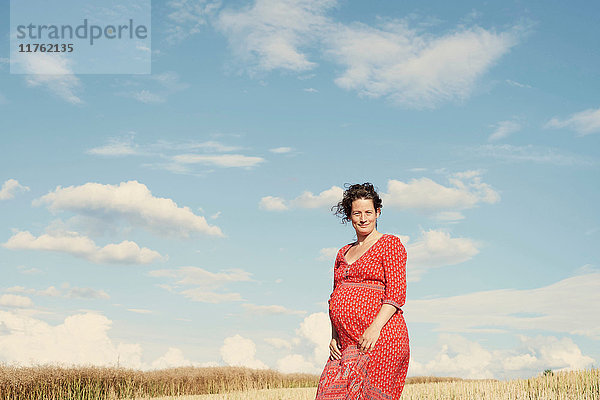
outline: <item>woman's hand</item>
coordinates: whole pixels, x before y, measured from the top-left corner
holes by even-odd
[[[330,350],[330,357],[333,359],[340,359],[341,357],[341,351],[337,341],[336,338],[332,338],[330,342],[329,348]]]
[[[365,353],[371,351],[374,347],[378,338],[379,338],[381,332],[381,328],[371,325],[365,330],[361,336],[358,341],[358,345],[359,349]]]

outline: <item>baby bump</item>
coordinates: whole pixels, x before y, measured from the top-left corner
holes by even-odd
[[[338,332],[344,331],[356,339],[360,336],[363,332],[371,323],[381,308],[381,300],[384,295],[384,291],[380,289],[374,288],[370,285],[366,285],[347,283],[338,285],[332,294],[329,305],[329,314],[332,322]]]

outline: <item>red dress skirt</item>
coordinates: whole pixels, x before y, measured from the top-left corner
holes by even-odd
[[[390,234],[384,234],[358,259],[351,264],[347,264],[344,255],[353,244],[347,244],[338,251],[334,271],[334,288],[329,300],[329,317],[339,336],[338,344],[343,355],[339,361],[329,357],[320,378],[316,400],[357,400],[362,399],[385,400],[399,400],[403,389],[409,362],[409,337],[402,310],[406,295],[406,251],[399,238]],[[367,353],[358,351],[358,340],[377,314],[383,303],[394,305],[397,309],[382,329],[373,349]]]

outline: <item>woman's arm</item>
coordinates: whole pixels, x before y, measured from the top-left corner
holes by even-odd
[[[329,347],[330,351],[330,357],[333,359],[341,359],[341,346],[339,342],[339,337],[337,332],[333,324],[334,323],[331,324],[332,328],[332,338],[330,341]]]
[[[397,308],[391,304],[383,303],[380,310],[372,322],[362,334],[358,341],[358,346],[361,351],[367,352],[373,349],[379,337],[383,327],[396,312]]]
[[[333,323],[330,318],[331,328],[331,339],[329,347],[330,347],[330,352],[331,356],[335,359],[341,359],[341,354],[339,342],[339,335]],[[330,304],[332,297],[337,285],[335,278],[335,271],[338,266],[339,254],[338,250],[338,254],[334,263],[334,269],[333,290],[327,303]]]
[[[401,314],[402,312],[401,307],[405,304],[406,296],[406,269],[407,253],[400,239],[396,236],[392,236],[389,243],[390,248],[384,254],[382,261],[385,277],[385,295],[381,303],[392,305],[396,307]]]
[[[331,323],[332,335],[332,339],[336,339],[337,340],[339,339],[339,335],[332,321]]]
[[[393,315],[396,313],[397,309],[396,307],[390,304],[385,303],[381,306],[380,310],[370,325],[370,327],[381,330]]]
[[[392,316],[397,312],[402,313],[401,307],[405,304],[406,292],[406,261],[407,257],[405,248],[398,237],[392,236],[390,243],[391,248],[385,252],[382,261],[386,281],[385,293],[380,310],[372,322],[363,334],[359,340],[359,348],[363,351],[369,351],[374,347],[382,329]]]

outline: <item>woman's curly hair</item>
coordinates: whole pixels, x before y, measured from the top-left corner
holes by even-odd
[[[361,184],[344,184],[346,190],[344,191],[342,200],[332,207],[331,210],[335,210],[334,215],[341,217],[341,221],[344,225],[347,222],[351,221],[352,203],[354,200],[361,199],[372,199],[375,211],[382,208],[382,201],[373,185],[368,182]]]

